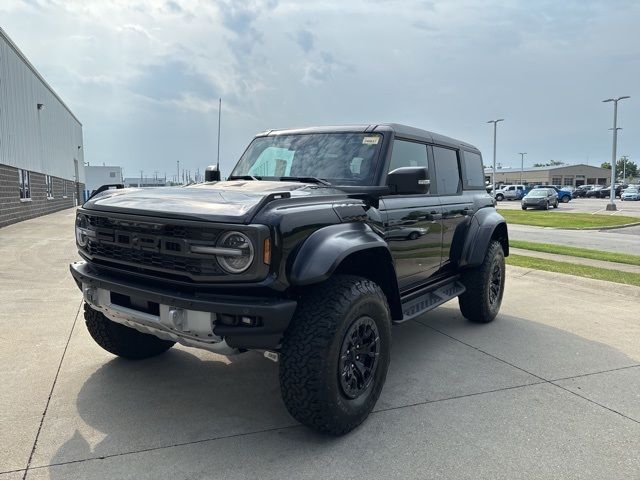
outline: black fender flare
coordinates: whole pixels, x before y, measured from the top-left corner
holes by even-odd
[[[301,286],[322,282],[330,277],[344,259],[355,252],[376,248],[383,248],[388,251],[388,244],[364,222],[350,222],[337,224],[324,227],[314,232],[307,238],[299,249],[290,269],[289,280],[292,285]]]
[[[377,283],[386,295],[393,320],[401,320],[403,316],[399,288],[393,258],[386,241],[364,222],[352,222],[326,226],[316,231],[307,238],[298,251],[289,270],[289,283],[295,287],[301,287],[325,281],[337,270],[346,273],[363,276]]]
[[[471,219],[467,231],[466,238],[458,265],[461,267],[468,267],[472,268],[481,265],[483,261],[490,242],[494,238],[501,242],[505,256],[509,256],[509,246],[507,226],[504,218],[493,208],[482,208],[475,213]]]

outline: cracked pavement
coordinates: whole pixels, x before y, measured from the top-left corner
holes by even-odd
[[[297,424],[287,413],[280,398],[276,364],[255,352],[229,357],[177,346],[158,358],[135,362],[115,358],[94,344],[83,325],[80,294],[68,271],[68,263],[76,259],[72,209],[0,229],[0,382],[0,479],[205,478],[243,479],[256,478],[491,478],[637,478],[640,473],[640,325],[638,314],[640,288],[511,267],[502,310],[497,320],[489,325],[472,325],[461,317],[455,300],[413,322],[394,327],[392,361],[383,394],[367,422],[341,439],[318,435]]]

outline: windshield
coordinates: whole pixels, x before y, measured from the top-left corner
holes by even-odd
[[[316,178],[340,185],[373,185],[378,155],[382,142],[382,136],[378,134],[344,133],[328,133],[326,134],[302,134],[269,136],[256,138],[245,152],[232,172],[231,177],[248,176],[268,180],[279,180],[285,177]]]
[[[530,192],[529,193],[527,196],[532,197],[543,197],[547,196],[548,192],[547,189],[535,189]]]

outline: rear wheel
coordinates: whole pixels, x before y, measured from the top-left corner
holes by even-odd
[[[87,328],[90,334],[97,344],[112,354],[125,358],[132,359],[143,359],[152,357],[163,353],[173,346],[175,342],[163,340],[152,335],[142,333],[136,330],[112,321],[99,311],[92,309],[89,305],[85,303],[84,308],[84,315]]]
[[[496,196],[496,200],[499,201],[505,200],[504,199],[504,195],[502,194],[497,194]]]
[[[345,434],[363,422],[373,408],[380,394],[385,380],[390,358],[390,314],[385,295],[377,284],[367,279],[348,275],[337,275],[325,282],[310,289],[302,295],[293,320],[285,335],[282,346],[280,368],[280,383],[283,400],[290,414],[301,423],[316,430],[335,435]]]
[[[493,321],[499,311],[503,295],[505,282],[505,259],[502,245],[497,241],[492,241],[489,246],[483,262],[480,266],[464,273],[462,280],[467,290],[459,298],[459,304],[461,312],[465,318],[475,323],[487,323]]]

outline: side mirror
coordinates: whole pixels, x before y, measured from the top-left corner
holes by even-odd
[[[430,182],[428,178],[428,172],[426,167],[401,167],[389,172],[387,178],[387,183],[392,193],[397,194],[425,194],[429,192]]]
[[[220,172],[218,169],[217,165],[211,165],[205,168],[205,181],[207,182],[220,181]]]

